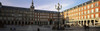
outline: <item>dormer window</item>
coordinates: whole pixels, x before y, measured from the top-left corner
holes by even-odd
[[[98,3],[95,3],[95,6],[98,6]]]
[[[94,2],[94,0],[91,1]]]

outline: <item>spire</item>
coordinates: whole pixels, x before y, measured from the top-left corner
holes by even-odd
[[[32,9],[34,9],[34,5],[33,0],[32,1],[32,5],[29,7]]]
[[[33,5],[33,0],[32,1],[32,7]]]

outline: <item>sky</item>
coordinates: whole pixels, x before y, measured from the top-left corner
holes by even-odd
[[[56,6],[59,2],[62,6],[62,9],[59,11],[64,11],[65,10],[73,7],[86,2],[91,0],[33,0],[34,3],[35,9],[44,10],[53,11],[57,11],[55,8],[55,4]],[[1,1],[2,5],[11,6],[17,7],[30,8],[32,1],[32,0],[0,0],[0,3]]]

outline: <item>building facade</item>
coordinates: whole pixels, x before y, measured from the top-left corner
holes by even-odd
[[[99,25],[100,26],[99,22],[100,23],[100,0],[92,0],[79,5],[72,8],[68,9],[64,11],[64,17],[65,19],[69,19],[69,22],[76,23],[76,24],[79,24],[80,26],[87,25],[87,26],[96,26],[96,25]],[[69,16],[67,17],[67,16]],[[70,17],[68,18],[68,17]],[[68,15],[67,15],[68,14]]]
[[[59,12],[52,11],[40,10],[34,9],[33,0],[32,2],[32,6],[31,4],[30,8],[23,8],[19,7],[7,6],[2,5],[2,3],[0,3],[0,24],[5,25],[3,24],[10,25],[31,25],[29,24],[33,25],[31,24],[36,25],[49,25],[51,20],[52,20],[52,24],[56,24],[58,19],[58,13],[61,13]],[[62,20],[62,15],[60,15],[60,20]]]

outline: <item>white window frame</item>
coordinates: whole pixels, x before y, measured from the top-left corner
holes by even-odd
[[[82,11],[80,9],[79,7],[79,11]]]
[[[95,12],[99,12],[99,8],[95,8]]]
[[[92,13],[91,18],[94,18],[94,15]]]
[[[83,20],[83,15],[82,18]]]
[[[89,9],[88,11],[88,15],[90,13]]]
[[[90,18],[89,14],[88,16],[88,20]]]
[[[94,13],[94,9],[91,9],[91,13]]]
[[[83,14],[83,12],[80,13]]]
[[[95,14],[95,18],[98,18],[99,16],[99,14]]]
[[[83,6],[81,9],[83,10]]]
[[[84,14],[86,14],[86,11],[84,11]]]
[[[91,4],[91,8],[93,8],[93,4]]]
[[[89,4],[88,6],[88,10],[90,8]]]
[[[83,8],[86,9],[86,6]]]
[[[79,14],[80,16],[80,11]]]
[[[86,16],[84,16],[84,19],[86,19]]]

